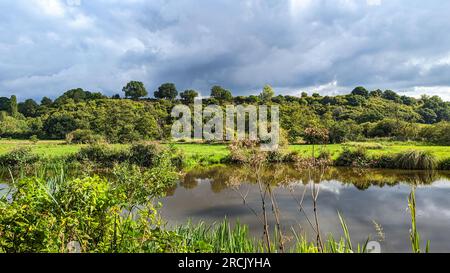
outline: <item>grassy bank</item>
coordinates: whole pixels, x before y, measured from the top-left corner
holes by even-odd
[[[395,154],[406,151],[413,150],[427,151],[434,155],[438,160],[450,158],[450,146],[435,146],[412,142],[383,142],[379,143],[371,142],[363,142],[359,143],[334,144],[316,148],[316,156],[319,156],[321,150],[325,148],[331,153],[333,160],[337,158],[344,147],[364,147],[370,156],[377,156]],[[35,154],[47,157],[56,157],[69,155],[77,153],[83,147],[88,145],[67,145],[62,141],[40,141],[35,144],[27,140],[0,140],[0,155],[4,154],[18,147],[31,147]],[[175,144],[175,146],[184,152],[186,156],[194,158],[209,158],[213,161],[218,161],[230,155],[226,145],[216,144],[212,145],[204,144]],[[313,145],[290,145],[288,150],[297,152],[300,154],[310,156]],[[130,145],[118,144],[112,144],[113,147],[120,149],[128,147]]]

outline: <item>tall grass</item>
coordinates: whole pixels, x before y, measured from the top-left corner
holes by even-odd
[[[412,250],[415,253],[421,253],[423,252],[421,248],[420,235],[417,228],[416,213],[416,205],[415,190],[413,189],[410,194],[408,198],[408,207],[410,211],[411,217],[411,223],[410,238],[411,242]],[[429,251],[430,245],[430,241],[427,241],[425,252],[428,253]]]
[[[207,225],[202,222],[195,225],[191,223],[178,227],[175,232],[182,240],[184,245],[190,246],[186,248],[196,252],[227,253],[266,253],[264,252],[275,253],[281,250],[277,248],[278,237],[278,232],[275,230],[271,239],[271,249],[268,250],[264,239],[257,239],[252,237],[249,232],[248,226],[236,223],[233,228],[227,219],[218,224]],[[345,236],[336,240],[331,234],[324,244],[323,248],[319,249],[314,242],[301,235],[292,227],[289,245],[290,247],[286,249],[286,252],[293,253],[365,253],[368,240],[362,245],[358,244],[356,248],[352,245],[349,230],[343,218],[339,213],[340,222]]]
[[[438,162],[435,156],[426,151],[412,150],[410,151],[402,152],[396,156],[396,167],[401,169],[412,170],[434,170],[438,166]]]
[[[185,244],[195,248],[195,252],[227,253],[255,253],[264,252],[264,246],[256,240],[251,238],[248,227],[239,223],[235,224],[234,228],[232,228],[228,220],[225,220],[219,224],[213,225],[207,225],[204,223],[200,223],[196,225],[189,223],[185,225],[181,226],[176,229],[176,233],[180,236]]]

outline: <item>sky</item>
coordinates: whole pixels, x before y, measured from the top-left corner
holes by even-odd
[[[348,93],[355,87],[362,85],[369,89],[391,89],[408,96],[438,95],[450,101],[450,1],[444,0],[191,0],[0,0],[0,96],[18,95],[19,100],[29,98],[55,97],[70,89],[80,87],[86,90],[103,92],[108,95],[118,94],[129,80],[143,81],[150,94],[162,83],[174,82],[179,90],[196,89],[204,96],[208,96],[211,86],[220,85],[232,91],[234,95],[258,94],[265,84],[272,84],[277,94],[299,95],[303,91],[325,95]]]

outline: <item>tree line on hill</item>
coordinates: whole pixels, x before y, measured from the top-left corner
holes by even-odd
[[[221,105],[234,104],[280,104],[280,119],[282,128],[291,143],[308,142],[308,135],[304,132],[309,128],[317,128],[325,130],[330,144],[374,138],[386,138],[398,140],[418,140],[438,144],[450,145],[450,102],[443,101],[439,96],[430,96],[424,95],[418,99],[406,96],[402,96],[391,90],[379,90],[369,91],[363,87],[357,87],[347,95],[323,96],[317,93],[310,95],[304,92],[299,96],[276,96],[272,86],[266,85],[259,95],[241,96],[233,96],[232,92],[220,86],[213,86],[209,98],[203,100],[204,105],[215,104]],[[160,140],[169,139],[173,119],[170,114],[174,105],[181,103],[192,105],[199,93],[194,90],[178,91],[174,83],[163,83],[154,93],[154,99],[147,98],[148,92],[142,82],[130,81],[123,89],[124,97],[118,94],[108,97],[98,92],[86,91],[80,88],[69,90],[54,100],[45,97],[38,103],[31,98],[19,103],[16,96],[0,97],[0,138],[13,138],[68,139],[74,142],[89,142],[102,140],[112,143],[122,143],[140,140]]]

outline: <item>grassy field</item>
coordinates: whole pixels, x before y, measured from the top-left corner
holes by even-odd
[[[435,155],[438,159],[443,159],[450,158],[450,146],[429,146],[418,143],[400,142],[368,143],[357,143],[337,144],[322,146],[316,146],[316,156],[323,149],[327,149],[335,159],[342,150],[344,146],[353,147],[365,147],[370,155],[394,154],[402,151],[413,150],[418,150],[429,151]],[[47,157],[56,157],[73,154],[80,150],[83,145],[67,145],[62,141],[39,141],[36,145],[26,140],[0,140],[0,155],[19,147],[31,147],[33,152],[39,155]],[[228,155],[228,150],[226,145],[187,144],[175,144],[175,146],[183,151],[189,158],[205,158],[212,159],[213,162],[217,162]],[[309,155],[312,150],[312,145],[291,145],[288,150],[300,152],[300,154]],[[113,145],[119,149],[127,147],[127,145],[119,144]]]

